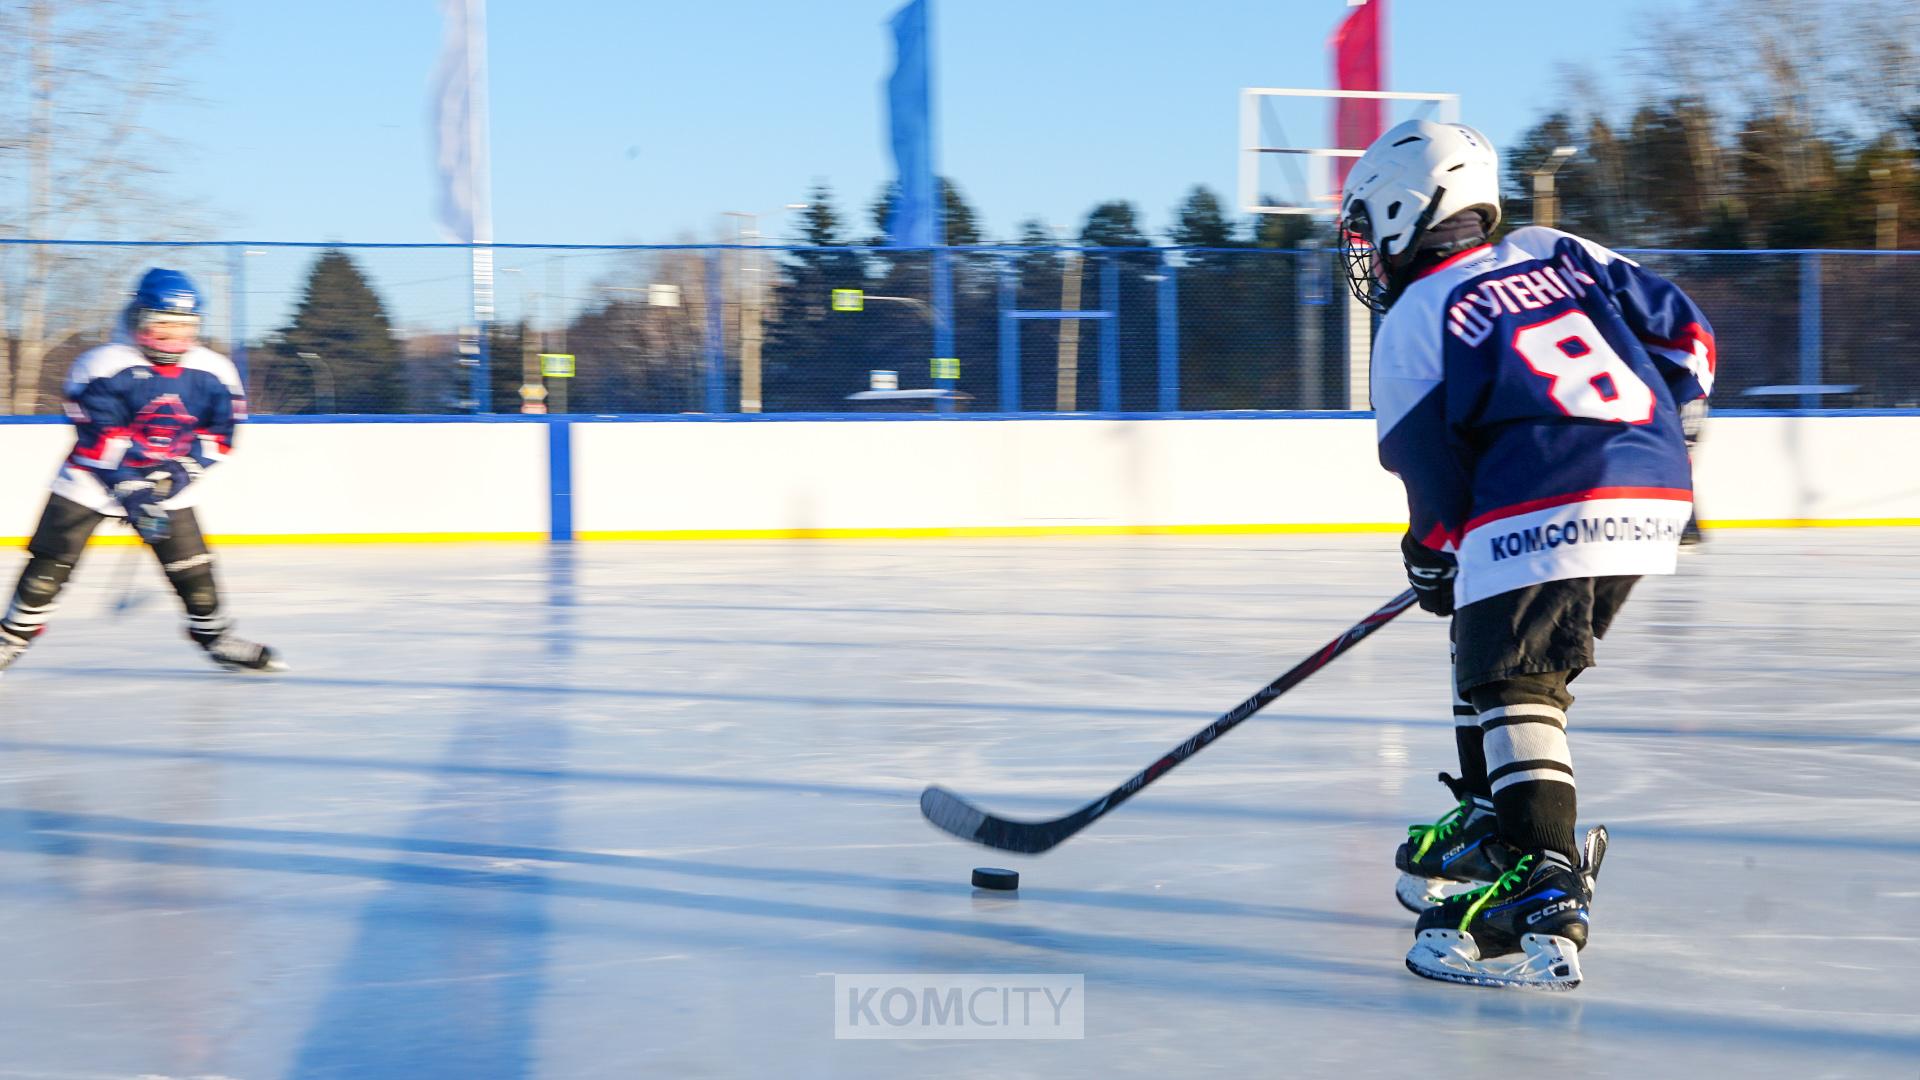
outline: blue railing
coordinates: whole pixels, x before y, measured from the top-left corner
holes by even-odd
[[[1326,249],[972,247],[931,249],[718,245],[347,244],[0,240],[6,326],[15,343],[0,391],[0,412],[54,411],[62,374],[77,352],[106,338],[126,288],[145,265],[174,265],[197,278],[210,300],[209,338],[243,366],[257,414],[558,412],[631,415],[888,414],[957,410],[970,415],[1219,413],[1250,410],[1337,411],[1362,406],[1366,319],[1354,319]],[[1920,408],[1920,367],[1909,356],[1920,322],[1920,252],[1649,250],[1628,253],[1685,286],[1713,319],[1721,357],[1719,399],[1723,407],[1873,410]],[[574,356],[572,378],[542,376],[542,354]],[[20,341],[29,306],[40,310],[41,342]],[[490,289],[475,293],[476,264],[491,260]],[[949,280],[950,303],[932,304],[936,277]],[[859,290],[859,303],[834,304],[835,290]]]

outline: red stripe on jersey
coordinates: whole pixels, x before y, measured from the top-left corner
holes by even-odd
[[[1691,323],[1681,329],[1679,336],[1671,339],[1662,339],[1644,335],[1640,339],[1644,344],[1678,351],[1691,355],[1698,355],[1698,346],[1704,345],[1709,374],[1717,372],[1717,349],[1713,336],[1697,323]]]
[[[1418,542],[1433,551],[1448,551],[1457,550],[1460,545],[1461,533],[1447,530],[1444,525],[1436,524],[1425,536],[1418,538]]]
[[[1469,521],[1462,531],[1463,535],[1491,522],[1526,513],[1574,503],[1604,499],[1647,499],[1692,502],[1692,492],[1686,489],[1650,487],[1604,487],[1522,502],[1483,513]]]
[[[105,467],[105,459],[109,450],[117,439],[131,444],[129,429],[120,427],[102,429],[96,442],[90,446],[77,444],[71,456],[76,463],[89,464],[98,467]]]

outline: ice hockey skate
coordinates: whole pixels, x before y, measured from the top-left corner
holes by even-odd
[[[1409,826],[1407,840],[1396,850],[1395,865],[1401,872],[1396,888],[1396,897],[1405,909],[1420,914],[1466,888],[1489,884],[1514,865],[1520,854],[1497,838],[1497,820],[1491,802],[1471,795],[1462,782],[1443,772],[1438,777],[1459,800],[1455,807],[1432,824]]]
[[[1489,987],[1562,991],[1576,988],[1583,978],[1578,955],[1587,943],[1589,915],[1595,877],[1606,850],[1607,835],[1603,826],[1588,832],[1578,869],[1556,852],[1530,852],[1488,886],[1455,896],[1423,913],[1417,925],[1415,943],[1405,959],[1409,971],[1427,978]]]
[[[192,639],[203,648],[215,663],[228,670],[263,673],[287,671],[287,665],[272,648],[238,637],[227,630],[215,635],[191,634]]]

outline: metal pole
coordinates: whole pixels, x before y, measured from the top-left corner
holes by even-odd
[[[952,304],[949,250],[944,244],[932,250],[933,266],[934,349],[935,357],[950,358],[955,357],[952,321]],[[955,408],[951,392],[957,388],[957,379],[948,377],[936,380],[938,388],[950,392],[937,402],[938,411],[949,414]]]
[[[1820,383],[1822,378],[1822,292],[1820,255],[1816,252],[1805,252],[1800,256],[1801,271],[1799,345],[1799,381],[1804,386],[1811,387]],[[1802,409],[1818,408],[1818,395],[1806,393],[1801,396],[1800,405]]]
[[[1547,160],[1532,173],[1534,196],[1534,224],[1546,227],[1554,227],[1557,215],[1557,197],[1554,177],[1560,167],[1578,152],[1578,148],[1570,146],[1557,146],[1551,152]]]
[[[1012,257],[1001,262],[999,289],[999,363],[1000,397],[998,412],[1017,412],[1021,410],[1020,393],[1020,349],[1018,333],[1019,321],[1011,315],[1017,304],[1017,280]]]
[[[238,372],[242,388],[248,387],[248,362],[246,346],[245,275],[245,256],[244,245],[228,245],[230,292],[228,299],[229,338],[231,358]]]
[[[1159,301],[1159,379],[1158,409],[1162,412],[1178,411],[1180,383],[1178,347],[1178,317],[1176,271],[1170,252],[1162,250],[1161,271],[1158,285]]]
[[[1117,258],[1109,256],[1102,268],[1102,307],[1107,314],[1102,323],[1100,347],[1100,406],[1102,412],[1113,413],[1120,411],[1120,379],[1118,346],[1119,318],[1119,267]]]
[[[715,415],[725,413],[724,354],[722,340],[723,332],[721,251],[711,251],[707,253],[708,277],[706,304],[706,334],[705,411]]]
[[[1079,319],[1066,319],[1059,326],[1056,365],[1056,412],[1072,412],[1078,410]],[[1063,269],[1061,311],[1079,311],[1081,305],[1082,275],[1084,256],[1082,251],[1075,249],[1068,252]]]
[[[539,349],[532,312],[539,306],[539,293],[534,293],[529,296],[522,306],[522,389],[538,387],[545,391],[545,382],[538,355]],[[535,403],[529,400],[523,400],[522,413],[548,413],[552,408],[546,397],[541,397],[537,408],[532,407]]]
[[[742,254],[745,261],[742,322],[740,410],[744,413],[758,413],[762,411],[762,357],[763,318],[761,292],[763,275],[760,248],[762,241],[756,215],[750,215],[747,236],[750,249]]]

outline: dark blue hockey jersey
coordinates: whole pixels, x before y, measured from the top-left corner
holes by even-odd
[[[1429,546],[1459,554],[1456,601],[1461,605],[1534,583],[1573,577],[1673,573],[1679,532],[1689,515],[1693,483],[1678,407],[1710,392],[1716,363],[1709,320],[1675,285],[1622,255],[1564,232],[1532,226],[1442,263],[1408,286],[1381,324],[1373,349],[1371,381],[1382,463],[1406,484],[1413,535]]]
[[[198,345],[184,354],[177,364],[155,365],[134,345],[118,342],[89,350],[77,359],[65,386],[66,412],[76,428],[76,445],[53,482],[53,492],[111,516],[125,516],[110,491],[119,481],[141,477],[168,458],[191,457],[205,469],[220,461],[231,451],[235,425],[246,417],[245,396],[236,370],[229,358]],[[199,494],[198,483],[168,497],[163,505],[173,510],[193,505]]]

